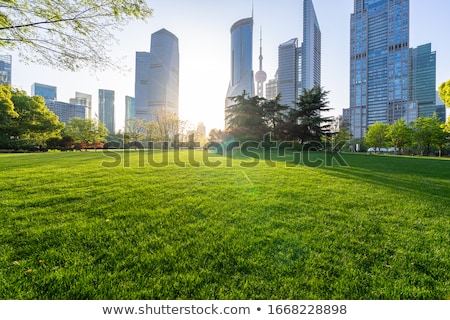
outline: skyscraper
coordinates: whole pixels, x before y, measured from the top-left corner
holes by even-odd
[[[227,93],[226,100],[226,107],[233,103],[230,98],[241,95],[244,91],[251,96],[254,96],[254,87],[252,63],[253,63],[253,18],[246,18],[238,21],[233,24],[230,31],[231,33],[231,79]]]
[[[408,72],[409,50],[409,0],[354,0],[354,12],[351,16],[350,86],[350,106],[351,130],[354,138],[364,137],[368,127],[376,122],[390,123],[402,117],[408,122],[415,120],[417,116],[417,105],[408,99]]]
[[[296,100],[298,96],[299,84],[298,79],[301,74],[299,68],[299,56],[298,39],[294,38],[280,45],[279,44],[278,53],[277,90],[281,95],[280,104],[292,106]]]
[[[12,56],[10,55],[0,55],[0,84],[2,84],[11,85],[12,73]]]
[[[301,78],[299,78],[300,83],[300,88],[311,89],[315,86],[321,86],[321,33],[320,28],[313,4],[311,0],[304,0],[303,5],[303,38],[301,60]]]
[[[428,117],[432,117],[434,112],[436,112],[436,52],[431,50],[431,43],[426,44],[410,49],[409,68],[409,100],[416,101],[418,106],[418,116]]]
[[[135,99],[136,117],[148,121],[153,121],[154,111],[161,110],[178,115],[179,110],[179,53],[178,38],[173,34],[165,29],[162,29],[152,34],[150,52],[136,52]]]
[[[281,104],[292,106],[302,92],[302,89],[311,89],[315,86],[321,86],[321,33],[318,21],[312,1],[313,0],[303,0],[303,41],[300,47],[298,45],[298,38],[292,39],[284,43],[279,46],[278,67],[278,91],[281,95]]]
[[[125,96],[125,121],[135,118],[136,114],[135,105],[135,97]]]
[[[99,89],[99,96],[98,100],[99,104],[99,121],[103,123],[106,127],[110,133],[115,133],[115,114],[114,110],[115,104],[115,92],[111,90]]]

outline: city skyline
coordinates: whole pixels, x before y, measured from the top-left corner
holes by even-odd
[[[125,57],[124,62],[129,68],[129,72],[100,72],[94,75],[86,71],[72,73],[55,71],[47,67],[18,63],[17,54],[13,52],[13,85],[28,92],[32,82],[44,83],[58,87],[59,100],[68,102],[75,91],[87,92],[95,97],[98,88],[107,87],[116,90],[117,127],[122,127],[125,115],[124,96],[134,96],[134,78],[135,52],[148,50],[148,38],[154,32],[162,28],[166,28],[176,34],[180,41],[180,117],[195,124],[203,120],[209,128],[223,128],[223,106],[224,92],[229,82],[229,26],[240,18],[251,15],[251,2],[233,1],[225,3],[203,3],[196,1],[189,3],[178,1],[168,4],[159,0],[149,3],[155,9],[154,16],[146,23],[131,23],[118,37],[122,45],[111,49],[114,57]],[[353,10],[353,0],[338,1],[315,0],[314,5],[322,28],[322,86],[327,90],[331,91],[329,96],[334,115],[342,114],[342,109],[349,106],[349,53],[350,31],[349,27],[350,15]],[[264,67],[269,79],[274,77],[277,66],[278,45],[291,38],[300,37],[302,33],[302,0],[286,1],[281,0],[275,4],[255,1],[254,21],[255,28],[264,30]],[[444,12],[450,11],[450,3],[443,0],[432,0],[425,3],[419,0],[411,0],[410,47],[414,47],[431,42],[437,54],[437,85],[449,79],[450,62],[447,58],[450,54],[450,47],[439,33],[445,18]],[[253,59],[253,69],[257,71],[258,53],[255,49]],[[199,78],[211,79],[206,85],[198,86]],[[259,37],[253,37],[253,48],[259,47]],[[283,24],[275,23],[274,16],[283,17]],[[92,101],[93,109],[98,105],[96,101]]]

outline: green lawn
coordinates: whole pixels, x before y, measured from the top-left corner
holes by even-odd
[[[286,158],[280,157],[272,163],[261,162],[255,166],[253,160],[241,156],[234,159],[218,157],[206,158],[217,167],[206,166],[202,152],[182,152],[179,159],[174,159],[174,153],[158,151],[152,154],[133,152],[106,154],[99,152],[0,154],[0,299],[446,299],[450,298],[450,160],[348,154],[343,156],[348,166],[326,166],[286,165]],[[169,166],[148,165],[149,157],[159,163],[168,155]],[[195,158],[200,165],[186,164],[188,157]],[[310,160],[314,163],[324,155],[317,153]]]

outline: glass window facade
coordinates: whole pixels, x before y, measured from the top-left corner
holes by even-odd
[[[354,109],[352,121],[352,133],[355,138],[364,137],[367,127],[377,122],[389,123],[400,113],[393,113],[389,111],[390,106],[408,106],[408,110],[417,104],[410,104],[408,93],[409,83],[409,0],[355,0],[354,12],[351,16],[350,98],[350,108]],[[413,110],[409,114],[414,115]]]
[[[150,52],[136,52],[136,59],[135,90],[135,103],[136,117],[148,121],[154,121],[154,112],[157,110],[163,110],[178,115],[179,109],[179,49],[178,38],[173,34],[165,29],[162,29],[152,34]]]
[[[31,94],[32,96],[37,95],[42,97],[46,100],[57,100],[57,87],[38,83],[33,83],[31,89]]]
[[[106,127],[110,133],[115,133],[115,111],[114,113],[115,105],[115,92],[111,90],[99,89],[99,101],[98,99],[99,106],[98,111],[99,109],[99,121],[103,123]]]
[[[12,56],[10,55],[0,55],[0,84],[2,84],[11,85],[12,71]]]

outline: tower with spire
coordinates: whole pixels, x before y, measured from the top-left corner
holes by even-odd
[[[257,96],[262,97],[264,96],[264,83],[267,79],[267,73],[263,71],[262,64],[263,60],[262,49],[262,27],[260,30],[260,45],[259,66],[259,70],[256,72],[255,77],[255,81],[257,85]]]

